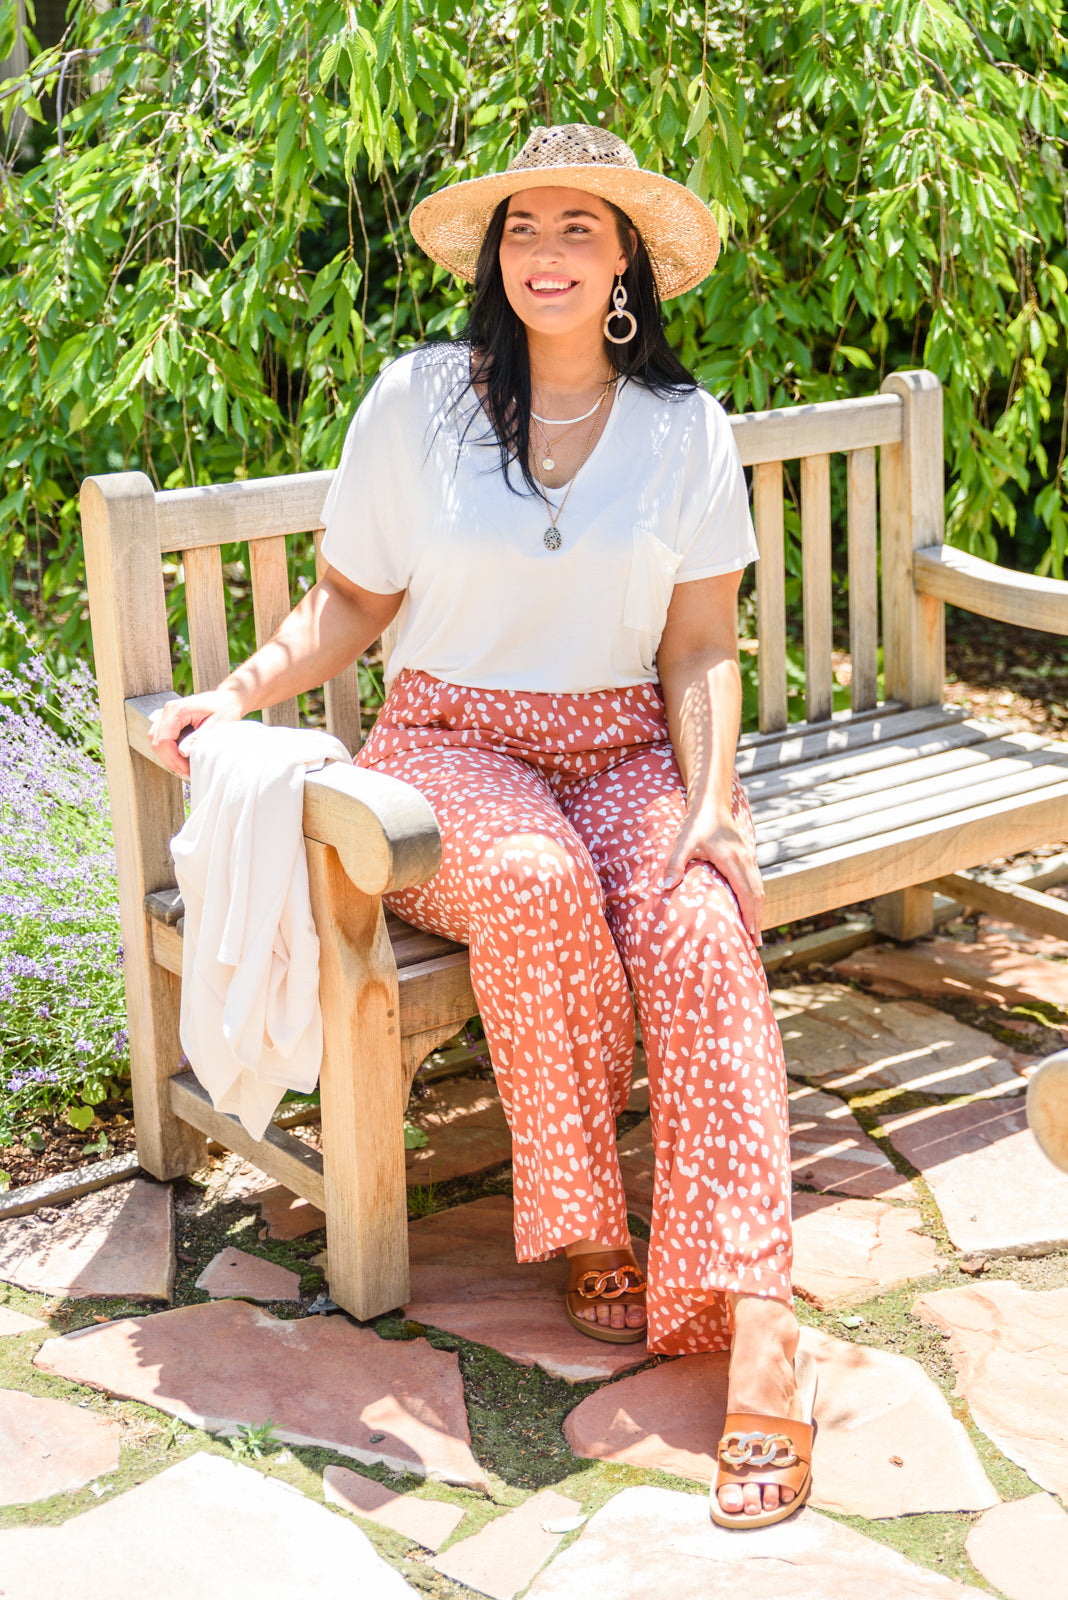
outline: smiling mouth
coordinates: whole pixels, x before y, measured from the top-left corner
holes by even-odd
[[[544,276],[531,277],[526,282],[527,288],[534,294],[540,297],[548,298],[565,293],[577,285],[577,280],[573,280]]]

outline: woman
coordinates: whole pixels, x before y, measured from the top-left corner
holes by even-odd
[[[713,266],[720,242],[709,210],[683,186],[640,169],[628,146],[598,127],[537,129],[506,173],[457,184],[424,200],[411,217],[414,236],[433,258],[476,285],[467,340],[409,351],[384,371],[358,410],[324,509],[326,571],[270,642],[213,692],[171,704],[158,724],[155,747],[175,771],[187,770],[174,742],[183,726],[237,718],[330,679],[398,619],[388,699],[358,761],[413,784],[428,797],[443,833],[443,867],[430,883],[389,898],[404,919],[470,945],[472,979],[513,1139],[516,1240],[520,1260],[570,1257],[566,1314],[587,1335],[670,1353],[731,1348],[728,1418],[710,1512],[724,1526],[760,1526],[792,1512],[808,1494],[813,1369],[799,1356],[791,1301],[788,1130],[781,1047],[758,955],[762,894],[749,809],[732,767],[741,710],[734,607],[742,569],[756,554],[744,479],[726,418],[667,347],[658,299],[697,284]],[[635,995],[649,1067],[656,1178],[647,1285],[632,1255],[614,1136],[633,1068],[634,1025],[628,982]]]

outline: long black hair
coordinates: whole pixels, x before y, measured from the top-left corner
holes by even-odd
[[[541,493],[529,465],[530,421],[532,401],[529,357],[524,325],[507,300],[498,256],[510,203],[507,198],[496,207],[481,245],[468,321],[456,341],[472,347],[472,378],[460,398],[477,383],[485,387],[483,406],[493,426],[500,455],[500,468],[513,491],[518,492],[509,475],[510,464],[517,462],[529,491]],[[627,293],[627,307],[637,319],[637,333],[624,345],[605,341],[605,352],[618,376],[637,382],[658,396],[677,397],[694,390],[698,384],[668,344],[663,329],[661,304],[652,265],[640,233],[622,210],[605,200],[615,219],[620,245],[629,261],[621,280]]]

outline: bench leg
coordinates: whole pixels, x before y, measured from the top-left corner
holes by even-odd
[[[934,931],[934,895],[931,889],[921,886],[915,886],[876,897],[873,908],[873,924],[876,932],[899,941],[910,941]]]
[[[331,1298],[362,1321],[403,1305],[409,1297],[406,1188],[403,1131],[405,1099],[400,1039],[398,981],[380,898],[365,895],[351,884],[333,847],[306,840],[312,906],[320,941],[320,994],[325,1034],[320,1081],[326,1209]]]

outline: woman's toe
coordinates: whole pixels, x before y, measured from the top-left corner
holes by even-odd
[[[742,1493],[740,1487],[735,1485],[730,1485],[722,1488],[719,1492],[719,1499],[722,1510],[729,1514],[737,1514],[742,1508]]]
[[[646,1326],[646,1312],[644,1307],[634,1305],[627,1307],[625,1313],[625,1325],[630,1328],[636,1328]]]
[[[781,1504],[785,1505],[790,1503],[795,1496],[795,1492],[791,1489],[783,1486],[778,1491]]]
[[[758,1515],[762,1509],[762,1504],[760,1486],[753,1484],[743,1485],[743,1501],[744,1509],[747,1515]]]
[[[778,1487],[774,1485],[770,1485],[764,1487],[763,1494],[763,1510],[766,1512],[772,1512],[778,1509],[780,1501],[780,1492]]]

